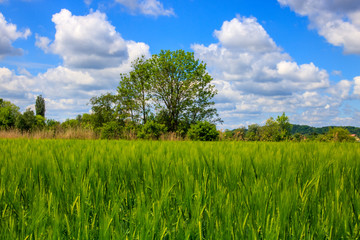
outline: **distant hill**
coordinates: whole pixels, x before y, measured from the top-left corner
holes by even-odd
[[[328,132],[329,128],[337,127],[339,126],[331,126],[316,128],[318,127],[313,127],[306,125],[301,125],[293,124],[292,130],[291,132],[292,134],[299,133],[303,135],[309,135],[314,133],[319,134],[323,134]],[[351,134],[355,134],[358,136],[360,136],[360,128],[358,127],[346,126],[341,127],[344,128],[348,130]]]

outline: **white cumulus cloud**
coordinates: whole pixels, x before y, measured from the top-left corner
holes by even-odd
[[[219,92],[216,98],[216,105],[227,127],[232,127],[246,123],[257,122],[261,119],[265,120],[269,117],[285,112],[290,115],[293,122],[317,125],[327,124],[331,118],[336,118],[339,111],[337,111],[343,100],[348,98],[353,82],[344,80],[333,87],[329,80],[329,75],[327,71],[318,67],[313,63],[298,64],[285,52],[277,45],[255,18],[238,17],[229,21],[225,21],[220,30],[215,30],[214,34],[219,42],[208,45],[196,44],[191,45],[195,55],[206,63],[209,71],[214,79],[214,83]],[[311,118],[309,113],[314,114]],[[321,113],[326,110],[326,114]]]
[[[124,40],[107,19],[105,14],[98,12],[92,12],[85,16],[75,16],[65,9],[59,13],[55,14],[52,19],[55,24],[56,32],[53,41],[46,37],[36,35],[36,45],[48,53],[57,54],[63,58],[63,64],[57,67],[49,68],[46,72],[32,75],[24,68],[19,68],[16,72],[6,68],[0,68],[0,96],[17,104],[23,109],[33,104],[37,95],[42,94],[47,102],[47,117],[63,120],[89,111],[90,107],[88,103],[90,98],[108,92],[115,92],[120,80],[120,73],[125,73],[131,71],[131,62],[141,56],[150,57],[150,52],[147,44],[130,40]]]
[[[315,0],[317,1],[309,0],[277,0],[283,6],[288,6],[299,15],[308,17],[311,23],[310,27],[317,29],[318,33],[326,39],[331,44],[343,47],[346,54],[360,54],[360,2],[357,0]]]
[[[354,78],[354,82],[355,86],[354,85],[354,90],[353,94],[357,97],[360,97],[360,76]]]
[[[56,32],[55,39],[52,43],[50,39],[45,37],[37,36],[36,45],[45,51],[60,55],[64,61],[64,65],[68,67],[81,68],[98,68],[98,69],[117,66],[128,59],[128,53],[126,41],[121,36],[107,20],[106,15],[97,11],[84,16],[75,16],[68,10],[64,9],[59,12],[61,13],[54,14],[52,20],[55,24]]]
[[[2,13],[0,13],[0,59],[4,58],[5,56],[14,55],[20,55],[23,53],[22,49],[18,49],[13,47],[12,44],[16,39],[22,38],[26,39],[31,33],[32,32],[28,29],[27,29],[23,31],[18,31],[16,24],[8,23]]]

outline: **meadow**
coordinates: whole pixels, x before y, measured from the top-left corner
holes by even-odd
[[[237,142],[142,141],[69,140],[0,139],[0,239],[356,239],[360,238],[360,145],[355,143],[291,143]]]

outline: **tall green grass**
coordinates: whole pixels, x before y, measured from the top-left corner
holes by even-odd
[[[179,142],[130,141],[32,140],[19,139],[15,140],[0,140],[0,239],[7,239],[342,239],[360,239],[360,144],[306,143]]]

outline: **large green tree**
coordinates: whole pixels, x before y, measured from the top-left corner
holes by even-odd
[[[156,111],[166,125],[169,131],[178,131],[181,124],[193,124],[197,122],[206,120],[212,122],[221,121],[218,117],[216,109],[214,107],[214,102],[210,100],[217,94],[215,87],[211,84],[212,78],[206,70],[206,65],[195,58],[193,53],[181,50],[173,51],[166,51],[162,50],[159,54],[153,56],[148,61],[151,68],[149,69],[152,87],[152,98]]]
[[[194,53],[186,52],[182,50],[172,51],[166,51],[162,50],[159,54],[155,55],[148,59],[143,56],[135,60],[132,64],[132,69],[129,73],[120,75],[121,79],[118,86],[116,95],[107,94],[92,98],[90,102],[93,111],[96,117],[100,127],[105,123],[115,120],[126,125],[129,121],[135,125],[145,124],[149,121],[155,121],[160,124],[164,124],[168,131],[186,133],[190,126],[200,121],[208,121],[212,123],[221,122],[214,105],[213,98],[217,93],[215,86],[211,83],[212,78],[206,70],[206,64],[194,58]]]
[[[146,59],[142,56],[134,61],[132,65],[133,70],[128,74],[121,74],[121,80],[117,89],[118,95],[118,108],[122,114],[122,118],[126,119],[127,118],[134,122],[142,122],[144,125],[147,121],[149,116],[151,105],[150,105],[152,85],[150,75],[151,71],[151,67]]]
[[[45,118],[45,110],[46,112],[45,105],[45,99],[41,96],[43,95],[39,95],[38,97],[37,95],[35,106],[36,115],[39,115]]]

